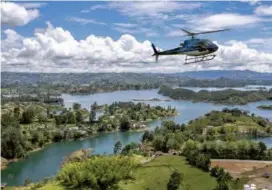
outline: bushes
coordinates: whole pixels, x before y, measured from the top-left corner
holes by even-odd
[[[93,157],[89,159],[82,162],[69,163],[63,167],[61,171],[58,173],[57,178],[63,185],[75,189],[90,188],[96,190],[106,190],[111,188],[116,187],[119,181],[128,179],[132,177],[132,170],[136,167],[136,163],[131,159],[127,157],[115,156],[99,156],[97,157]]]
[[[128,144],[122,149],[121,154],[124,155],[129,155],[135,153],[139,153],[139,145],[137,143],[133,143],[133,142],[129,144]]]
[[[197,167],[205,171],[209,171],[210,164],[211,164],[210,160],[210,156],[206,154],[200,153],[196,150],[190,150],[192,151],[188,151],[183,155],[186,157],[189,164]]]
[[[35,115],[35,108],[31,106],[29,106],[22,114],[21,123],[27,124],[32,122],[33,119]]]

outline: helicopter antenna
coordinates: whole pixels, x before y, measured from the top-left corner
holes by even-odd
[[[184,36],[191,36],[192,38],[193,39],[194,39],[196,35],[210,33],[220,32],[229,30],[231,29],[227,29],[215,30],[208,31],[198,32],[191,32],[184,29],[181,29],[181,30],[187,34]]]

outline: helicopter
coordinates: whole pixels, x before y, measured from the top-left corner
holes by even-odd
[[[196,32],[190,32],[186,30],[182,29],[181,30],[187,34],[184,36],[189,36],[192,38],[187,40],[186,40],[182,43],[180,43],[180,47],[174,48],[175,49],[166,50],[161,52],[157,50],[154,44],[152,44],[152,46],[154,53],[152,56],[155,56],[156,62],[158,61],[158,57],[161,55],[186,55],[184,64],[189,64],[207,61],[214,59],[216,56],[215,54],[211,54],[218,50],[218,46],[209,40],[207,39],[201,39],[195,38],[196,35],[203,34],[219,32],[225,31],[230,29],[212,30],[213,31]]]

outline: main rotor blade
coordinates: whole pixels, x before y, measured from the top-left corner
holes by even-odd
[[[229,30],[231,29],[221,29],[219,30],[215,30],[207,31],[192,33],[196,35],[200,34],[213,33],[225,31]]]
[[[212,33],[226,31],[231,29],[227,29],[213,30],[209,31],[197,32],[190,32],[184,29],[180,29],[188,35],[187,36],[188,36],[192,36],[200,34]],[[185,37],[186,35],[184,35]]]
[[[184,29],[180,29],[184,32],[188,34],[186,35],[194,35],[194,33],[192,32],[190,32]]]

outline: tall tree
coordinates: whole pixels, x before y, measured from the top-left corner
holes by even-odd
[[[76,111],[76,119],[77,123],[81,123],[83,121],[83,117],[80,111]]]
[[[13,110],[14,112],[14,116],[18,119],[20,119],[20,107],[17,106],[13,108],[15,109]]]
[[[120,124],[120,129],[123,130],[129,130],[131,126],[131,124],[127,116],[123,116],[121,119]]]
[[[120,153],[121,149],[122,149],[122,145],[120,141],[117,141],[114,146],[114,154],[116,154]]]
[[[90,112],[89,118],[89,122],[92,123],[95,121],[96,117],[96,113],[94,109],[91,109]]]

